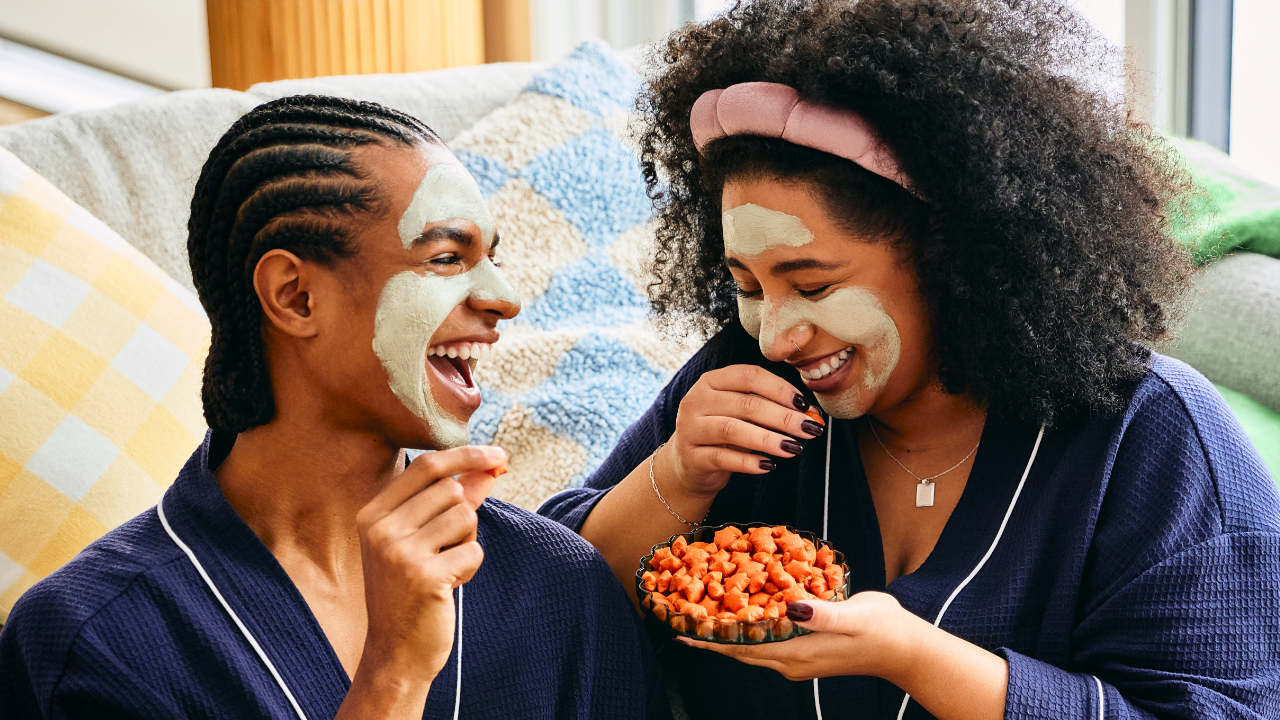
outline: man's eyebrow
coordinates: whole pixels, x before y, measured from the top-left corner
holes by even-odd
[[[422,234],[414,242],[414,246],[440,240],[450,240],[466,246],[472,245],[473,239],[473,234],[458,227],[447,225],[436,225]]]
[[[742,270],[746,271],[745,267],[740,261],[735,258],[731,257],[726,257],[725,262],[728,267]]]

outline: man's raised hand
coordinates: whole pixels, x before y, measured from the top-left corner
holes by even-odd
[[[406,684],[428,686],[447,661],[453,642],[455,616],[452,590],[470,580],[483,561],[483,551],[476,540],[477,510],[495,480],[487,471],[505,462],[507,453],[496,447],[469,446],[423,454],[361,510],[356,518],[361,541],[368,622],[367,636],[358,676],[367,669],[381,678],[395,678]]]

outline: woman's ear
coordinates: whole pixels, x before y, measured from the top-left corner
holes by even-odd
[[[254,287],[264,313],[271,325],[287,335],[303,338],[316,336],[319,330],[314,313],[314,302],[310,286],[313,280],[310,275],[314,267],[287,250],[275,249],[264,254],[256,266],[253,277]]]

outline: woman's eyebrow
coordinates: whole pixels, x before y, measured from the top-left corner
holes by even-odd
[[[770,272],[775,275],[782,275],[798,271],[805,270],[834,271],[843,267],[843,263],[819,260],[814,258],[801,258],[777,262],[770,268]]]
[[[493,252],[501,241],[501,235],[495,232],[495,237],[489,248],[489,252]]]
[[[814,258],[801,258],[791,260],[781,261],[771,266],[770,272],[775,275],[780,275],[803,270],[835,271],[843,267],[843,263],[818,260]],[[750,272],[741,261],[733,257],[725,256],[725,262],[728,267]]]

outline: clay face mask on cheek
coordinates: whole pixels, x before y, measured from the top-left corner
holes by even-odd
[[[483,300],[503,300],[519,306],[519,299],[512,287],[503,279],[487,256],[466,273],[450,276],[404,271],[390,278],[384,287],[376,310],[373,349],[388,374],[390,387],[399,400],[415,415],[427,423],[437,444],[443,448],[465,445],[469,439],[467,424],[444,410],[434,398],[426,354],[435,333],[454,309],[471,297]],[[486,243],[493,239],[493,222],[472,178],[458,167],[438,164],[428,171],[399,224],[399,234],[407,250],[421,234],[426,224],[459,217],[471,220],[480,226]]]
[[[455,417],[441,407],[433,395],[426,354],[435,333],[454,308],[471,297],[486,300],[504,300],[519,306],[519,299],[513,289],[500,275],[491,261],[486,258],[469,271],[457,276],[421,275],[409,270],[393,276],[384,287],[376,312],[373,349],[387,372],[392,391],[410,411],[427,423],[437,443],[444,448],[467,445],[469,435],[466,422]]]
[[[841,418],[856,418],[865,413],[872,397],[885,387],[900,357],[901,341],[897,327],[873,293],[862,287],[839,288],[819,300],[790,298],[775,306],[766,306],[764,301],[747,299],[746,303],[756,303],[754,333],[744,320],[744,327],[759,339],[762,350],[773,347],[778,335],[805,323],[818,327],[840,340],[855,347],[855,354],[862,355],[863,373],[848,388],[836,393],[817,393],[820,404],[831,415]],[[743,302],[739,299],[740,315]]]
[[[749,258],[756,257],[771,249],[781,246],[799,247],[813,241],[814,237],[801,220],[791,215],[748,203],[722,212],[722,229],[726,253]],[[754,337],[759,338],[763,300],[738,296],[739,318],[745,330]]]

